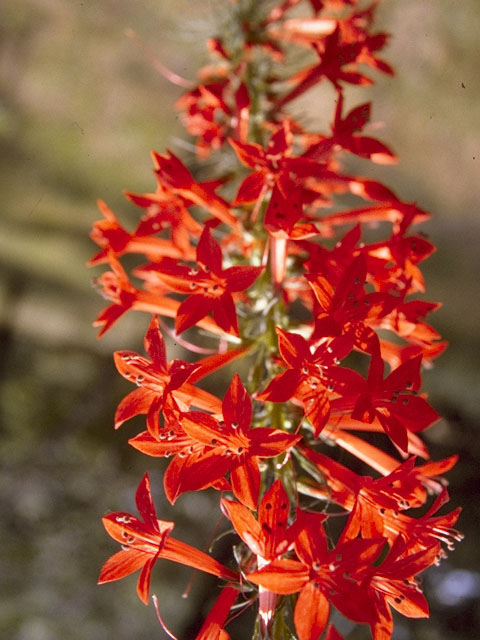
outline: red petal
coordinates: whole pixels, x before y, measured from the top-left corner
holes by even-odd
[[[148,553],[134,549],[120,551],[112,556],[106,561],[101,570],[99,575],[98,584],[102,584],[108,582],[117,580],[129,575],[144,566],[152,556]]]
[[[330,607],[327,599],[320,589],[315,586],[313,582],[309,582],[301,591],[298,598],[294,613],[294,622],[297,633],[300,640],[317,640],[325,627],[328,620]]]
[[[200,412],[188,412],[182,415],[182,427],[190,438],[204,445],[213,446],[217,443],[228,447],[230,443],[230,434],[221,432],[217,421],[210,415]],[[211,441],[215,441],[213,445]]]
[[[323,310],[327,311],[331,310],[333,298],[335,294],[333,287],[327,279],[323,277],[318,275],[313,280],[313,276],[307,280],[312,288],[316,298],[320,305]]]
[[[304,512],[298,509],[297,516],[297,521],[296,525],[298,533],[295,543],[295,549],[298,556],[306,565],[312,565],[315,563],[322,563],[326,560],[328,549],[327,541],[322,522],[326,519],[326,514]]]
[[[389,405],[390,413],[398,418],[403,424],[405,428],[411,431],[416,432],[422,431],[439,419],[439,415],[423,397],[404,394],[399,394],[397,403]]]
[[[231,292],[239,292],[248,289],[254,282],[263,270],[263,267],[243,266],[235,266],[224,270],[222,274],[227,280],[227,290]]]
[[[154,367],[166,374],[167,369],[166,350],[164,341],[160,330],[157,316],[154,316],[145,335],[144,344],[145,350],[151,358]]]
[[[243,347],[238,349],[232,349],[224,353],[215,354],[198,361],[196,364],[197,367],[188,380],[192,383],[197,381],[229,363],[233,360],[243,355],[247,352],[248,348]]]
[[[289,509],[289,500],[286,492],[280,480],[277,480],[265,494],[260,504],[258,512],[258,518],[264,532],[265,543],[264,553],[261,554],[263,558],[269,559],[274,558],[276,553],[278,556],[279,545],[285,541],[285,548],[281,551],[285,551],[289,542],[286,533],[288,523]]]
[[[274,457],[285,452],[302,439],[302,436],[292,434],[279,430],[260,427],[251,430],[249,434],[251,442],[250,451],[251,455],[262,457]]]
[[[222,269],[222,253],[219,245],[212,236],[209,228],[207,225],[203,231],[197,246],[197,261],[204,266],[210,268],[213,273],[220,273]]]
[[[221,502],[222,509],[226,512],[236,531],[241,538],[254,553],[263,557],[266,557],[264,552],[263,537],[261,526],[253,516],[250,510],[245,505],[228,500],[222,499]]]
[[[327,422],[330,415],[330,404],[326,390],[317,388],[316,390],[310,389],[308,394],[302,395],[302,401],[304,404],[304,409],[305,415],[310,421],[314,427],[314,431],[315,437],[317,437]]]
[[[222,590],[204,622],[200,631],[194,640],[225,640],[228,636],[222,629],[226,621],[228,615],[238,595],[238,590],[230,585],[226,585]],[[220,635],[224,632],[225,636]]]
[[[200,570],[223,579],[237,581],[238,575],[207,554],[187,544],[173,538],[168,538],[160,554],[160,557]]]
[[[177,492],[177,496],[188,491],[195,491],[204,489],[211,486],[217,481],[225,476],[232,466],[232,460],[214,450],[206,453],[194,460],[187,458],[183,459],[184,464],[182,465],[181,475],[178,479]]]
[[[301,366],[303,360],[310,357],[310,352],[307,342],[301,335],[284,331],[278,327],[276,327],[276,331],[278,338],[278,345],[280,353],[285,362],[291,367],[294,368]]]
[[[239,376],[235,374],[223,400],[222,407],[223,416],[225,421],[229,427],[233,425],[242,431],[246,431],[250,429],[252,417],[252,403],[246,389],[243,385]]]
[[[342,122],[342,131],[345,130],[351,133],[362,130],[363,128],[368,122],[370,118],[371,108],[371,103],[365,103],[360,105],[359,105],[350,111]]]
[[[210,393],[202,389],[195,387],[188,382],[181,386],[181,389],[172,391],[172,395],[190,406],[194,406],[200,409],[214,413],[221,413],[221,401]],[[197,370],[189,380],[196,377]]]
[[[149,594],[149,590],[151,578],[151,572],[154,565],[157,559],[157,556],[153,556],[147,561],[143,567],[137,582],[137,593],[140,599],[144,604],[148,605]]]
[[[154,457],[168,457],[169,455],[173,455],[183,450],[190,445],[192,441],[185,435],[184,438],[173,441],[155,439],[149,431],[144,431],[134,437],[128,440],[128,442],[131,446],[145,454]]]
[[[151,488],[148,473],[145,473],[136,491],[136,505],[139,513],[142,517],[146,525],[157,531],[163,535],[167,535],[173,528],[173,524],[168,522],[168,526],[160,528],[155,509],[151,493]]]
[[[197,363],[190,363],[175,359],[172,362],[169,367],[170,381],[164,391],[170,391],[175,390],[182,386],[190,377],[197,367]]]
[[[175,329],[178,334],[195,325],[211,311],[213,299],[197,294],[195,294],[190,296],[180,304],[175,320]]]
[[[309,574],[309,570],[301,563],[295,560],[282,559],[275,560],[259,570],[246,575],[248,580],[269,590],[275,593],[287,595],[298,592],[308,582]]]
[[[220,327],[226,332],[237,336],[239,335],[236,308],[232,297],[227,291],[218,298],[212,299],[212,312],[213,318],[218,325]]]
[[[237,499],[251,509],[256,511],[257,507],[260,487],[260,474],[257,462],[254,457],[249,457],[241,464],[232,470],[230,476],[233,492]]]
[[[295,394],[300,384],[302,379],[301,375],[297,369],[287,369],[287,370],[279,374],[271,381],[266,389],[256,397],[258,399],[263,401],[280,402],[286,402]]]
[[[253,143],[242,143],[237,141],[230,137],[228,140],[241,162],[246,166],[250,168],[255,168],[256,164],[265,165],[265,153],[263,149],[259,144]]]
[[[407,431],[402,422],[392,415],[386,408],[382,407],[382,408],[377,409],[376,413],[379,420],[386,433],[390,438],[400,449],[406,453],[408,453],[408,440]]]
[[[419,355],[405,362],[398,367],[386,378],[384,383],[385,389],[396,391],[403,391],[408,388],[414,391],[418,390],[420,388],[421,382],[419,370],[423,356]]]
[[[128,394],[119,404],[115,414],[114,424],[116,430],[126,421],[139,414],[147,414],[152,403],[156,396],[154,392],[142,388],[138,388]]]

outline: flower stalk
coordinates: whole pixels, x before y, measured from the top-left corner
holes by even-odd
[[[110,304],[95,320],[101,335],[131,309],[151,316],[144,344],[146,355],[124,350],[114,354],[120,375],[137,386],[118,405],[115,428],[137,415],[145,415],[145,429],[128,442],[147,456],[169,458],[163,481],[166,498],[173,504],[187,492],[219,492],[224,523],[236,532],[230,567],[170,536],[174,523],[157,519],[148,474],[141,480],[136,498],[139,517],[121,511],[104,517],[105,529],[122,547],[101,569],[100,583],[119,579],[140,570],[137,588],[140,599],[148,604],[152,569],[161,558],[180,563],[219,577],[224,586],[196,639],[227,640],[229,621],[254,601],[259,615],[252,636],[260,639],[343,640],[330,621],[333,610],[370,629],[373,640],[388,640],[393,635],[393,609],[410,618],[428,617],[428,602],[418,586],[417,574],[438,563],[462,536],[454,528],[460,509],[437,515],[448,499],[443,476],[456,462],[455,457],[433,462],[420,434],[440,418],[421,389],[423,373],[447,345],[424,319],[440,305],[417,298],[426,289],[420,266],[435,248],[416,228],[430,215],[400,198],[379,181],[346,172],[343,159],[350,154],[378,164],[393,164],[397,158],[388,146],[367,134],[372,104],[363,102],[347,112],[344,99],[351,84],[364,94],[378,73],[393,74],[390,65],[379,56],[389,36],[375,30],[375,7],[356,0],[224,1],[230,17],[222,36],[207,41],[212,59],[176,103],[201,163],[209,157],[210,174],[199,179],[174,152],[152,153],[156,183],[150,193],[125,195],[143,211],[135,231],[126,231],[105,203],[98,202],[104,219],[95,223],[91,236],[101,249],[90,262],[111,267],[96,282]],[[296,101],[319,85],[329,86],[337,98],[329,131],[311,130],[295,112]],[[222,393],[197,387],[198,381],[220,370],[228,381]],[[189,360],[167,360],[171,335],[190,351]],[[143,256],[146,262],[128,275],[120,261],[129,252]],[[345,210],[343,198],[357,203]],[[383,233],[372,239],[372,225]]]

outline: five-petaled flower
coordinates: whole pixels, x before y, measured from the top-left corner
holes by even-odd
[[[260,481],[259,460],[266,458],[273,458],[289,451],[303,437],[280,430],[263,427],[252,428],[252,404],[246,389],[241,382],[240,377],[236,373],[222,402],[222,419],[218,420],[211,415],[200,412],[187,412],[182,415],[182,426],[187,435],[205,446],[204,452],[187,457],[178,476],[173,499],[186,491],[199,490],[211,485],[229,473],[232,490],[237,499],[251,509],[256,509],[260,490]]]
[[[113,555],[102,567],[99,578],[99,584],[120,579],[140,569],[141,571],[137,585],[137,592],[140,599],[147,605],[152,569],[158,558],[163,558],[189,566],[227,580],[237,580],[236,574],[208,555],[170,536],[175,523],[158,520],[152,498],[149,477],[145,474],[136,492],[136,503],[138,511],[143,520],[124,512],[111,513],[103,518],[103,523],[108,533],[122,545],[122,550]]]
[[[222,269],[222,255],[220,247],[211,234],[209,226],[205,226],[196,249],[197,266],[191,267],[181,265],[171,260],[165,259],[158,264],[158,279],[175,292],[190,294],[180,305],[177,311],[175,325],[178,334],[198,323],[203,318],[211,312],[215,322],[226,332],[238,335],[238,325],[233,293],[244,291],[251,286],[262,271],[262,267],[248,266],[233,266],[226,269]]]

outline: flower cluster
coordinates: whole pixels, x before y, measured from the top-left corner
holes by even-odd
[[[127,232],[104,202],[98,203],[104,218],[95,224],[91,236],[100,249],[89,263],[110,265],[95,282],[109,303],[95,321],[102,335],[125,313],[137,309],[152,317],[144,341],[145,355],[126,350],[114,353],[118,373],[136,386],[117,407],[115,428],[137,415],[145,415],[145,429],[128,442],[147,456],[170,458],[164,477],[164,494],[173,505],[186,491],[220,491],[220,508],[238,541],[231,568],[170,536],[175,524],[157,519],[147,474],[136,492],[140,518],[120,511],[104,517],[105,529],[123,548],[102,567],[100,582],[114,581],[140,569],[137,594],[147,604],[152,567],[160,557],[188,565],[224,579],[224,586],[197,638],[226,639],[231,610],[259,602],[256,637],[286,637],[287,626],[301,640],[342,639],[329,617],[333,608],[354,622],[369,625],[374,640],[388,640],[393,634],[392,609],[412,618],[429,616],[417,575],[440,560],[461,536],[454,528],[460,509],[436,513],[449,499],[442,475],[456,463],[456,457],[434,462],[419,434],[440,418],[421,389],[421,373],[446,348],[438,333],[424,319],[440,305],[417,297],[425,290],[420,264],[435,248],[416,227],[430,216],[414,203],[405,202],[379,181],[347,173],[341,161],[350,153],[373,163],[393,164],[396,155],[383,143],[366,134],[372,108],[369,102],[345,109],[346,85],[371,85],[374,72],[393,73],[379,54],[389,37],[374,28],[376,1],[366,7],[358,0],[231,1],[224,36],[207,42],[213,62],[199,71],[199,81],[177,101],[187,130],[194,137],[197,160],[193,173],[175,153],[153,153],[155,188],[150,194],[125,193],[143,212],[136,230]],[[335,99],[330,132],[309,131],[292,113],[292,103],[321,83]],[[197,384],[201,379],[221,370],[231,380],[222,399]],[[167,359],[166,335],[190,351],[189,361]],[[128,274],[119,260],[126,254],[139,254],[146,261]]]

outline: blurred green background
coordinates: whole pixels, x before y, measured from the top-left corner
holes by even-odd
[[[98,568],[117,548],[103,531],[100,518],[110,510],[133,509],[134,490],[146,468],[150,471],[162,519],[176,519],[177,537],[203,547],[218,516],[216,504],[203,494],[185,495],[173,511],[161,495],[161,466],[126,445],[136,426],[113,432],[112,419],[117,402],[131,389],[114,371],[111,354],[114,349],[138,349],[149,318],[131,313],[99,342],[90,324],[104,303],[90,287],[90,279],[100,271],[88,271],[84,264],[94,251],[87,232],[97,216],[95,198],[104,198],[127,226],[133,227],[138,212],[124,200],[120,190],[147,191],[154,187],[149,150],[170,148],[188,158],[180,139],[183,135],[172,104],[182,91],[168,84],[123,32],[132,27],[169,68],[191,79],[204,55],[205,36],[215,33],[215,13],[227,0],[3,0],[0,6],[0,176],[3,200],[0,222],[0,506],[0,637],[15,640],[149,639],[163,636],[152,607],[146,608],[136,599],[134,578],[97,588]],[[439,249],[425,265],[428,299],[445,303],[432,322],[452,345],[423,382],[433,404],[445,418],[425,436],[435,458],[459,451],[462,461],[450,475],[452,506],[464,505],[460,526],[468,536],[443,565],[425,576],[433,613],[430,621],[399,620],[395,640],[466,640],[480,637],[480,564],[478,494],[480,483],[479,276],[480,268],[479,177],[480,155],[480,6],[477,0],[401,0],[384,0],[379,25],[394,35],[385,56],[398,71],[395,80],[379,77],[375,88],[350,90],[351,105],[373,99],[373,121],[385,124],[375,133],[399,154],[400,164],[394,167],[355,166],[360,171],[386,181],[401,196],[436,214],[424,228]],[[179,638],[192,638],[208,608],[215,582],[196,578],[188,600],[180,599],[191,573],[167,562],[158,563],[152,589],[159,597],[162,614]],[[328,122],[332,108],[321,94],[308,115]],[[248,620],[231,632],[234,638],[249,638]],[[349,638],[365,638],[364,632],[353,630]]]

